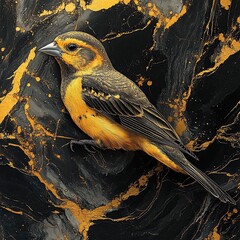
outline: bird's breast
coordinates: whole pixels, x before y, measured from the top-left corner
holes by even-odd
[[[138,141],[136,141],[138,136],[132,132],[127,130],[117,123],[102,114],[95,111],[87,106],[82,97],[82,78],[76,78],[67,85],[63,91],[65,92],[63,99],[64,104],[69,112],[73,120],[78,127],[88,135],[92,138],[96,140],[100,140],[107,148],[114,149],[137,150],[139,149]]]

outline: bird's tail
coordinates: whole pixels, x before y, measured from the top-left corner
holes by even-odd
[[[162,146],[158,147],[151,143],[147,142],[145,142],[142,146],[142,150],[143,150],[149,155],[150,155],[169,167],[176,171],[186,173],[196,180],[199,183],[210,193],[215,197],[221,199],[219,200],[225,203],[228,202],[232,204],[236,205],[236,203],[234,199],[216,183],[209,177],[204,173],[188,161],[182,153],[177,149],[170,147],[166,146]]]
[[[225,191],[215,182],[209,177],[199,169],[197,168],[189,162],[188,161],[187,165],[183,163],[181,164],[179,164],[183,170],[187,173],[199,183],[210,193],[217,198],[219,198],[222,202],[226,203],[228,202],[232,204],[236,205],[236,203],[234,199]]]

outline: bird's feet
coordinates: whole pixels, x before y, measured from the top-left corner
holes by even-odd
[[[69,144],[70,144],[70,148],[74,153],[73,145],[79,145],[84,147],[84,149],[90,153],[94,153],[96,152],[96,148],[101,149],[107,149],[103,147],[102,144],[97,142],[93,140],[71,140]],[[92,148],[93,149],[89,149],[89,147],[87,146],[91,146]]]

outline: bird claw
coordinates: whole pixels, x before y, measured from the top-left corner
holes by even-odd
[[[88,145],[83,145],[85,150],[91,154],[92,154],[96,153],[96,149],[92,146],[93,149],[95,149],[95,151],[93,151],[86,146]]]
[[[75,141],[77,140],[72,140],[68,143],[70,146],[70,148],[72,152],[75,152],[73,148],[74,144],[77,144],[83,146],[86,151],[92,154],[96,153],[97,149],[92,145],[90,143],[85,141],[86,140]],[[91,147],[95,150],[92,150],[86,145],[91,145]]]
[[[72,152],[75,152],[73,148],[73,145],[74,143],[72,139],[69,143],[70,148]]]

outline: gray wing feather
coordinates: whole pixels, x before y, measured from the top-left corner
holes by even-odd
[[[84,76],[82,82],[84,91],[83,92],[83,99],[89,107],[94,109],[104,114],[118,116],[122,125],[130,130],[146,137],[153,142],[170,146],[177,148],[198,160],[196,156],[184,146],[179,137],[171,125],[164,117],[149,101],[144,93],[140,89],[140,88],[125,76],[116,71],[108,71],[101,73],[101,72],[95,75]],[[98,96],[90,93],[92,89],[97,93],[102,93]]]

